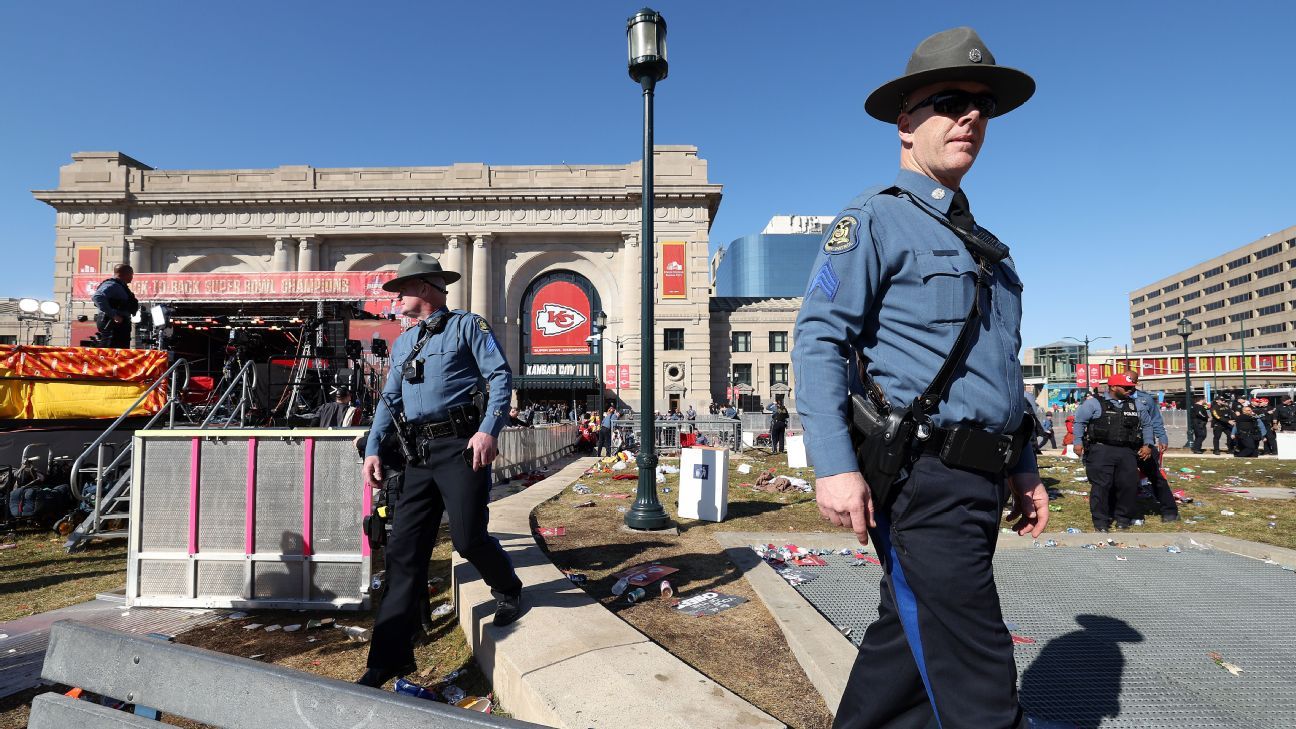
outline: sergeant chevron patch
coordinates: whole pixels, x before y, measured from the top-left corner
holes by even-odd
[[[806,294],[807,299],[815,289],[821,289],[829,301],[833,301],[840,285],[840,280],[833,268],[830,261],[825,261],[812,280]]]

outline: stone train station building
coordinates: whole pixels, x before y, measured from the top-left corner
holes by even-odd
[[[188,337],[188,355],[217,368],[226,343],[253,331],[270,339],[314,318],[325,320],[324,329],[369,348],[373,337],[390,340],[400,328],[386,319],[393,297],[380,289],[406,254],[428,252],[464,277],[449,290],[449,306],[477,312],[490,322],[514,371],[518,401],[576,401],[581,408],[618,398],[639,410],[641,295],[655,298],[655,409],[697,407],[728,398],[733,375],[727,351],[730,313],[748,318],[762,307],[713,304],[707,237],[722,196],[722,186],[709,181],[706,163],[692,146],[658,146],[655,151],[654,290],[641,291],[641,164],[516,166],[459,163],[442,167],[336,168],[302,166],[233,170],[158,170],[118,152],[81,152],[60,170],[58,189],[34,191],[35,197],[56,209],[55,298],[70,306],[68,320],[95,314],[89,296],[117,262],[130,261],[137,274],[132,286],[145,309],[165,305],[168,333]],[[76,344],[94,331],[92,322],[72,322],[54,342]],[[747,382],[737,391],[773,397],[770,383]],[[796,307],[784,304],[777,316],[789,334]],[[137,343],[152,335],[147,317],[137,328]],[[598,346],[598,321],[607,322]]]

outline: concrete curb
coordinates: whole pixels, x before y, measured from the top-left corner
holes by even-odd
[[[650,726],[684,729],[708,727],[783,727],[781,723],[679,660],[608,610],[569,580],[550,562],[531,534],[531,511],[575,482],[596,459],[582,458],[566,463],[553,475],[523,491],[491,504],[491,531],[508,552],[524,585],[524,615],[512,625],[498,629],[491,624],[495,601],[474,568],[456,553],[452,557],[453,592],[460,625],[481,668],[489,676],[506,709],[516,718],[557,727],[584,729],[588,727],[621,727],[632,721]]]
[[[872,547],[861,547],[852,534],[827,533],[751,532],[725,532],[714,536],[733,563],[741,569],[748,582],[773,615],[798,661],[833,713],[839,704],[858,650],[851,641],[751,550],[753,544],[793,544],[812,549],[864,549],[874,554]],[[1213,534],[1192,532],[1100,534],[1093,532],[1074,533],[1043,533],[1037,541],[1056,540],[1064,547],[1092,543],[1101,537],[1159,548],[1177,545],[1185,549],[1194,548],[1190,540],[1206,548],[1259,560],[1270,560],[1296,570],[1296,550]],[[1002,533],[996,549],[1031,549],[1036,540]]]

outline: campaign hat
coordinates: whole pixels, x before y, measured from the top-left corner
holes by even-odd
[[[1119,386],[1129,388],[1135,387],[1135,384],[1128,374],[1123,372],[1113,374],[1108,378],[1107,383],[1110,386]]]
[[[397,293],[402,283],[415,279],[439,278],[447,285],[459,280],[462,276],[456,272],[444,270],[437,257],[423,253],[418,253],[407,256],[399,265],[396,272],[396,277],[383,284],[382,288],[386,291]]]
[[[896,123],[907,96],[914,90],[932,83],[947,81],[973,81],[987,85],[996,98],[996,116],[1001,116],[1025,103],[1035,92],[1035,80],[1023,71],[996,64],[994,57],[974,29],[964,26],[936,33],[922,41],[911,55],[904,74],[880,86],[869,95],[864,108],[870,116],[887,123]]]

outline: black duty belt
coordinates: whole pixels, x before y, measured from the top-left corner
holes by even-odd
[[[1012,466],[1020,455],[1020,446],[1014,449],[1014,437],[1010,434],[996,434],[969,428],[956,428],[932,427],[930,436],[924,441],[917,441],[918,453],[939,457],[946,466],[963,468],[994,473],[1001,472]]]
[[[415,438],[433,439],[457,437],[468,437],[476,430],[480,423],[480,415],[476,407],[472,405],[462,405],[449,408],[450,420],[426,423],[416,423],[412,425],[412,432]]]
[[[454,421],[445,421],[430,423],[421,423],[413,425],[413,433],[416,438],[421,438],[432,439],[454,437],[455,433]]]

